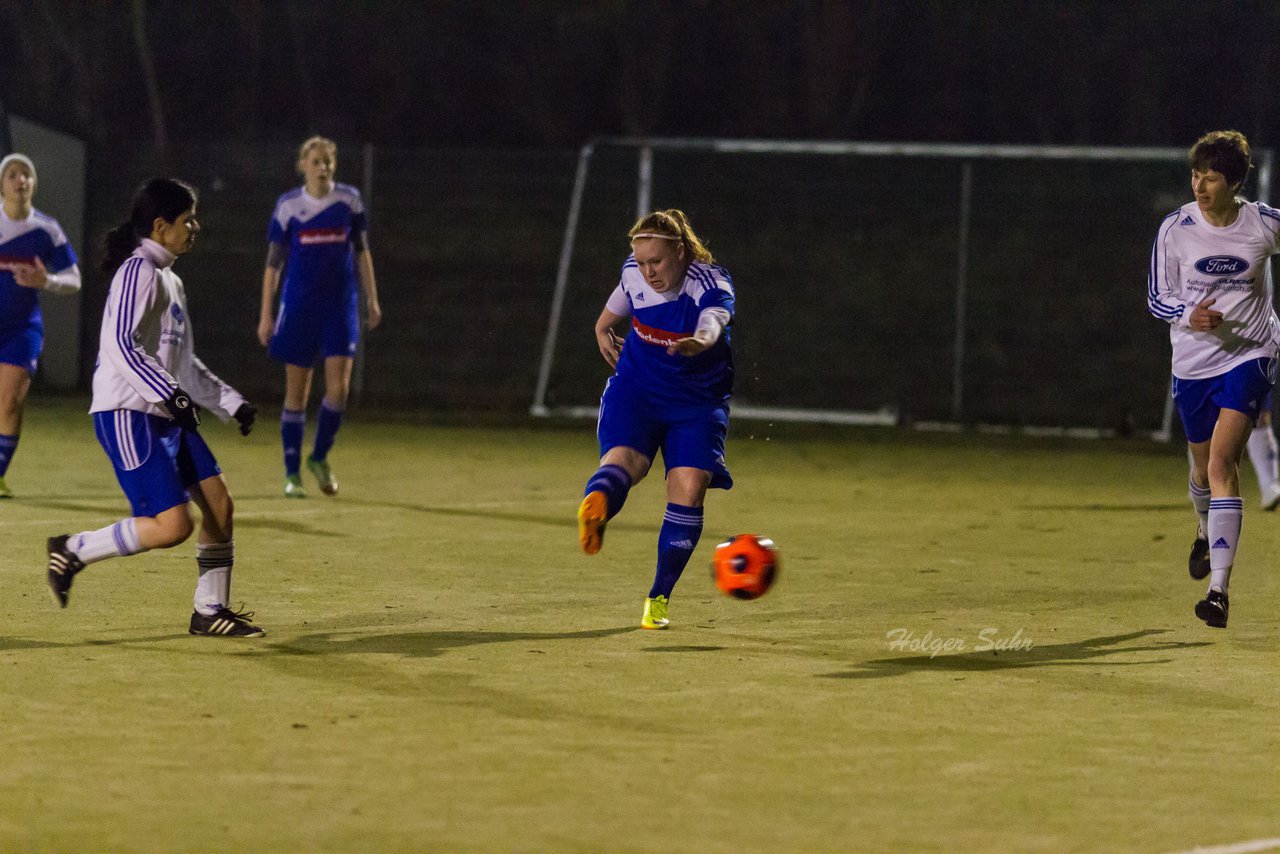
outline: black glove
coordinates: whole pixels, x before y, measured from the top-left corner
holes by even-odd
[[[248,436],[254,424],[258,410],[259,409],[246,401],[234,412],[233,417],[238,423],[242,436]]]
[[[178,387],[173,392],[163,403],[173,419],[183,430],[194,431],[198,428],[200,422],[198,413],[195,405],[191,398],[185,391]]]

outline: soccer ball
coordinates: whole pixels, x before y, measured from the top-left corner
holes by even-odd
[[[712,562],[712,576],[718,589],[730,596],[748,600],[758,598],[770,589],[777,576],[779,557],[772,540],[751,534],[739,534],[720,544],[716,548]]]

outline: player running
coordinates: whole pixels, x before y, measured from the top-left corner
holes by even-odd
[[[578,513],[580,545],[588,556],[600,551],[607,522],[621,510],[630,488],[644,478],[660,449],[666,469],[667,507],[659,533],[656,576],[644,604],[641,626],[647,629],[667,629],[669,599],[698,542],[703,528],[703,507],[707,489],[733,487],[724,459],[733,368],[728,328],[734,312],[734,289],[727,269],[718,266],[681,211],[673,209],[644,215],[629,231],[632,253],[622,267],[621,279],[594,326],[600,352],[614,370],[601,398],[598,427],[601,464],[588,481]],[[630,315],[631,329],[624,342],[615,335],[613,326]]]
[[[75,254],[58,222],[32,207],[37,180],[34,164],[27,156],[15,152],[0,160],[0,355],[0,498],[11,498],[12,494],[4,479],[19,442],[25,399],[43,347],[43,322],[37,294],[41,291],[60,294],[75,293],[81,288],[81,277]]]
[[[1239,542],[1243,509],[1239,484],[1239,461],[1274,382],[1280,322],[1275,313],[1269,259],[1280,252],[1280,211],[1237,196],[1252,165],[1247,139],[1236,131],[1215,131],[1200,138],[1187,154],[1195,200],[1167,215],[1159,229],[1152,255],[1148,284],[1149,312],[1170,324],[1174,398],[1187,436],[1191,463],[1189,490],[1200,528],[1188,562],[1192,578],[1209,577],[1208,594],[1194,606],[1196,615],[1212,627],[1226,627],[1228,616],[1228,584]]]
[[[335,495],[339,488],[327,458],[343,420],[359,335],[357,276],[367,303],[367,330],[379,326],[381,314],[367,232],[367,219],[359,192],[352,186],[335,182],[336,144],[318,135],[302,143],[296,165],[305,185],[282,195],[277,202],[268,230],[269,249],[263,279],[258,338],[271,357],[285,363],[286,384],[281,429],[286,477],[283,494],[295,498],[305,497],[299,474],[307,408],[315,361],[323,358],[325,384],[313,449],[306,462],[324,495]],[[272,306],[284,272],[278,317],[273,320]]]
[[[103,271],[114,274],[103,315],[91,410],[97,437],[113,464],[118,481],[130,503],[133,516],[101,529],[49,538],[47,580],[56,602],[65,608],[74,577],[88,565],[109,558],[176,546],[190,537],[194,527],[189,502],[194,502],[202,512],[197,544],[198,578],[189,628],[190,634],[256,637],[265,633],[251,622],[252,614],[230,610],[230,592],[233,563],[233,502],[213,454],[198,431],[197,404],[224,420],[236,419],[244,436],[251,430],[257,410],[236,391],[219,379],[196,357],[183,282],[171,269],[177,257],[191,250],[198,232],[195,189],[178,180],[157,178],[147,181],[135,194],[130,219],[108,233]]]

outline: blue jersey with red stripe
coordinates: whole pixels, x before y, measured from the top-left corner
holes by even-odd
[[[350,185],[335,183],[333,189],[322,198],[316,198],[299,188],[282,195],[277,202],[269,227],[268,240],[286,247],[287,255],[281,298],[283,302],[335,302],[343,307],[355,298],[357,284],[354,266],[355,241],[363,243],[367,230],[367,219],[359,191]]]
[[[29,326],[43,329],[38,299],[39,289],[23,287],[17,284],[13,270],[18,265],[32,265],[38,256],[49,273],[62,271],[77,263],[75,254],[56,220],[34,209],[30,216],[23,220],[12,220],[0,210],[0,331],[9,331]]]
[[[658,402],[677,405],[725,402],[732,393],[734,371],[729,328],[725,329],[715,344],[695,356],[669,355],[666,348],[671,342],[694,335],[700,313],[707,308],[721,308],[734,316],[734,291],[729,272],[722,266],[700,262],[691,263],[679,288],[660,293],[653,290],[645,280],[632,254],[623,265],[619,284],[606,306],[612,313],[632,317],[632,328],[626,338],[616,370],[618,379],[643,389],[648,397]]]

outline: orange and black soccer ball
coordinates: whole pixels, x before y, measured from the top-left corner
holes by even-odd
[[[772,540],[751,534],[739,534],[720,544],[716,548],[712,563],[712,575],[718,589],[727,595],[746,600],[758,598],[770,589],[777,577],[779,562],[779,556]]]

